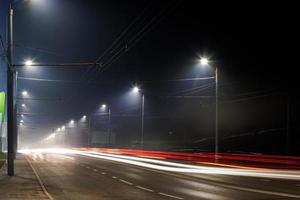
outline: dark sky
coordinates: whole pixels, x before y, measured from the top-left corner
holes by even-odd
[[[197,61],[201,55],[210,56],[213,67],[217,66],[220,74],[220,132],[224,151],[250,151],[280,153],[285,151],[287,97],[290,97],[290,107],[291,141],[297,139],[299,116],[297,69],[298,16],[296,6],[289,3],[275,2],[263,4],[258,1],[241,2],[193,1],[111,1],[61,0],[33,0],[15,2],[14,29],[15,48],[14,55],[14,63],[21,63],[29,57],[40,63],[94,62],[101,54],[102,72],[99,67],[57,68],[45,67],[19,70],[19,77],[58,80],[66,80],[61,82],[18,80],[19,91],[26,89],[32,97],[40,100],[26,101],[28,111],[20,108],[19,113],[32,113],[26,116],[25,121],[28,127],[48,129],[28,129],[27,133],[44,137],[53,129],[64,124],[73,118],[77,120],[84,114],[94,113],[102,102],[110,104],[114,114],[113,127],[120,145],[130,146],[130,140],[138,140],[138,117],[117,117],[121,113],[140,113],[138,104],[126,101],[126,94],[134,83],[138,83],[142,87],[146,97],[146,114],[145,133],[149,143],[162,140],[169,141],[169,134],[173,134],[171,140],[178,143],[184,138],[185,143],[207,150],[212,147],[211,142],[214,132],[214,104],[213,100],[214,90],[213,80],[176,82],[171,82],[166,80],[213,76],[213,71],[199,68]],[[266,138],[274,138],[274,144],[265,144]],[[1,12],[5,12],[6,2],[1,0]],[[293,142],[293,152],[297,153],[297,143]],[[120,37],[113,49],[107,49]],[[187,96],[190,98],[180,99],[174,96]],[[206,98],[191,98],[195,96],[209,96]],[[6,26],[2,18],[1,30]],[[6,67],[2,61],[1,71]],[[205,138],[206,143],[197,143]],[[1,35],[5,40],[5,31]]]

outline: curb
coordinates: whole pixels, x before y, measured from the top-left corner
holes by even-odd
[[[6,158],[3,164],[0,169],[0,171],[2,171],[7,162]]]
[[[46,188],[40,178],[35,169],[31,163],[27,156],[25,156],[27,161],[32,169],[42,189],[45,194],[50,200],[54,200],[54,198],[50,195],[46,189]]]

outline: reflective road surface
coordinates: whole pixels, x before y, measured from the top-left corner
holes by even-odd
[[[272,170],[240,169],[204,166],[196,166],[155,159],[134,157],[91,152],[69,151],[37,151],[35,152],[26,152],[28,159],[40,178],[49,194],[55,199],[72,199],[77,200],[90,199],[112,200],[122,199],[131,200],[135,199],[142,200],[151,199],[155,200],[160,199],[185,199],[189,200],[196,199],[231,200],[235,199],[244,200],[291,199],[300,199],[300,172],[288,170]]]

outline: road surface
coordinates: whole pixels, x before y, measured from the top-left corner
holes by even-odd
[[[97,199],[106,200],[155,200],[159,199],[166,200],[184,199],[188,200],[199,199],[228,200],[257,200],[280,199],[300,199],[300,179],[293,180],[294,174],[297,178],[300,172],[291,172],[291,180],[279,178],[274,179],[269,176],[252,176],[234,175],[195,173],[176,172],[140,166],[134,164],[121,162],[114,160],[105,159],[76,154],[65,154],[45,153],[40,153],[28,154],[28,159],[37,173],[49,194],[55,199],[59,200],[63,199],[82,200],[86,199],[91,200]],[[275,171],[274,174],[280,175],[283,173]],[[162,168],[168,165],[161,164]]]

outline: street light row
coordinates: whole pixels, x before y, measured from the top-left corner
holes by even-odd
[[[47,137],[44,139],[47,140],[54,138],[54,136],[56,136],[60,132],[65,130],[65,126],[64,126],[57,128],[55,132],[52,133]],[[108,142],[110,145],[111,129],[110,125],[111,117],[111,111],[109,107],[108,109],[108,116],[109,120],[108,133],[109,137]],[[134,93],[138,93],[140,90],[141,89],[137,86],[134,86],[132,89],[132,90]],[[100,108],[102,109],[106,109],[108,106],[106,104],[102,104]],[[74,125],[75,122],[72,118],[69,123],[70,125]],[[81,119],[82,120],[86,121],[87,116],[85,115],[83,115]],[[144,103],[142,104],[143,106],[143,111],[144,109]],[[144,118],[144,116],[141,117]]]
[[[219,151],[218,146],[218,74],[217,67],[215,67],[215,83],[216,91],[215,95],[216,103],[215,122],[216,120],[215,127],[215,151],[216,155]],[[143,149],[143,145],[144,127],[144,93],[141,93],[141,90],[138,86],[134,86],[131,90],[135,93],[140,93],[142,94],[142,106],[141,135],[141,149]],[[202,56],[199,60],[199,64],[204,67],[209,66],[210,62],[208,58]],[[26,60],[24,64],[26,66],[31,66],[35,63],[31,60]],[[52,138],[57,134],[54,132],[49,136],[45,139],[47,140]],[[28,93],[25,89],[23,92],[22,90],[22,96],[26,97],[27,95],[28,97]],[[56,132],[59,132],[65,129],[65,126],[60,127],[62,128],[57,128]],[[100,108],[104,109],[108,106],[106,104],[102,104]],[[72,125],[76,122],[72,119],[69,123]],[[23,125],[24,120],[20,120],[20,125]],[[109,135],[109,139],[110,137],[110,123],[109,126],[109,131],[108,129]],[[85,115],[81,118],[85,120],[87,116]],[[110,108],[109,110],[109,124],[110,122]],[[26,107],[26,105],[22,103],[22,107]]]

